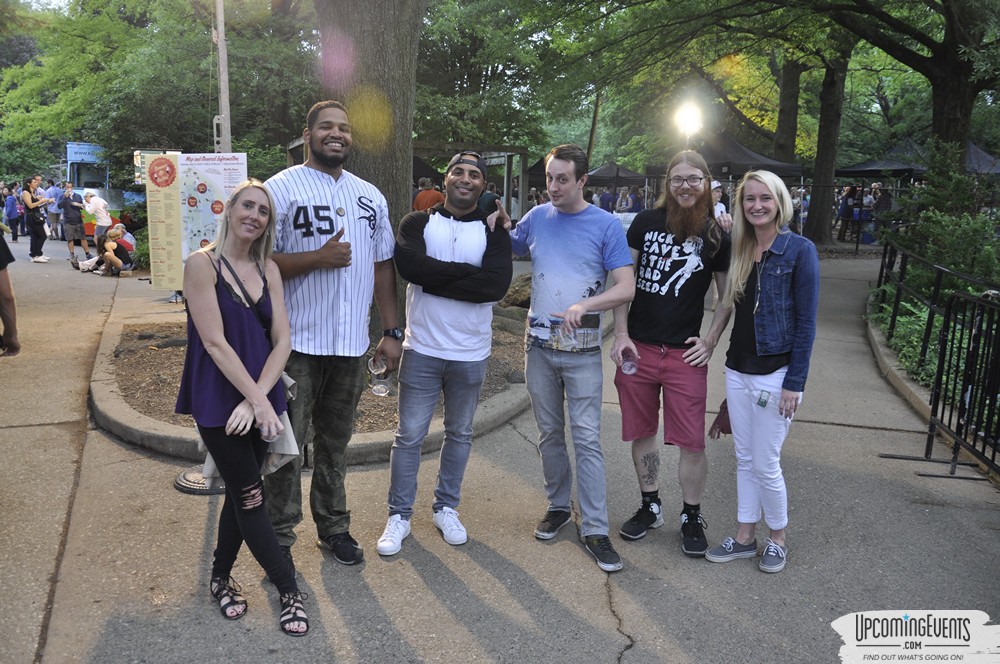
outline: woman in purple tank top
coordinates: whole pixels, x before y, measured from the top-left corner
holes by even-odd
[[[280,274],[270,256],[274,242],[275,219],[273,202],[260,180],[249,180],[239,185],[227,202],[215,242],[189,256],[185,267],[183,289],[187,303],[189,340],[176,411],[193,415],[201,436],[225,481],[226,495],[219,519],[218,541],[214,554],[210,590],[225,618],[235,620],[246,614],[247,602],[230,574],[244,540],[279,592],[281,606],[280,627],[288,635],[303,636],[309,627],[292,564],[282,553],[265,508],[261,469],[269,444],[284,428],[279,417],[287,408],[280,377],[290,352],[290,334]]]

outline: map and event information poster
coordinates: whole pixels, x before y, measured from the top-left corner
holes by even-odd
[[[209,153],[193,154],[142,155],[142,165],[146,182],[152,287],[157,289],[182,290],[183,266],[188,255],[214,240],[225,202],[237,185],[247,179],[247,162],[245,153]]]

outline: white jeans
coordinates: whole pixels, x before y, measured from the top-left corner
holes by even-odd
[[[780,462],[780,452],[792,420],[779,415],[777,408],[787,368],[783,367],[776,372],[766,375],[745,374],[726,368],[726,393],[735,446],[737,483],[738,521],[742,523],[758,523],[763,509],[765,521],[771,530],[781,530],[787,526],[787,493]],[[762,390],[770,394],[766,406],[760,405]]]

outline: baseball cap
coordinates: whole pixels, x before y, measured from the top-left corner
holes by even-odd
[[[716,180],[711,181],[711,185],[710,189],[714,189],[723,187],[722,186],[720,182]]]
[[[453,156],[446,169],[446,175],[454,165],[462,163],[474,166],[482,173],[484,180],[487,176],[487,163],[479,153],[468,151],[463,151]]]

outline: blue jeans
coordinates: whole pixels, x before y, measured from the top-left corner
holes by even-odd
[[[581,535],[608,535],[605,468],[600,438],[600,425],[602,401],[602,361],[600,352],[569,352],[529,346],[526,351],[526,382],[539,432],[539,444],[549,510],[570,510],[573,477],[565,437],[564,398],[567,403],[577,471],[577,493],[582,519]]]
[[[397,514],[408,520],[412,515],[416,492],[421,450],[440,394],[444,393],[444,440],[440,453],[440,461],[433,510],[437,511],[446,506],[454,509],[459,505],[462,480],[471,451],[473,432],[473,419],[486,373],[488,359],[468,362],[439,359],[408,349],[403,352],[398,376],[399,386],[398,408],[399,424],[390,455],[390,483],[388,502],[390,516]]]

